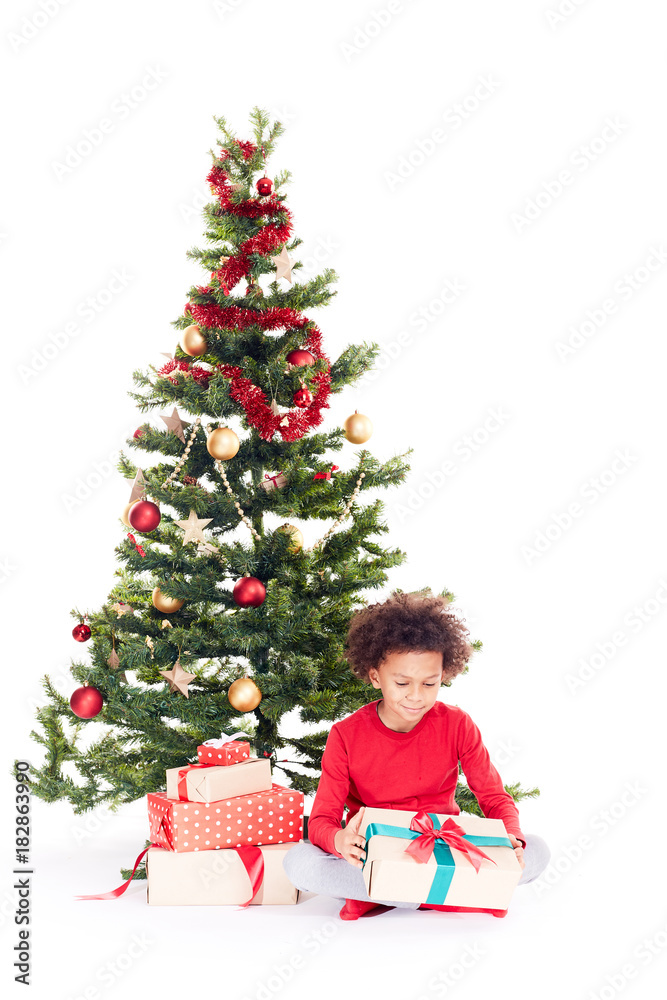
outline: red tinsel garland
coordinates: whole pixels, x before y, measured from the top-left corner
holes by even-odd
[[[284,440],[293,441],[302,437],[308,429],[320,425],[322,418],[321,410],[329,406],[327,401],[330,394],[330,371],[316,373],[311,377],[316,386],[312,402],[307,408],[276,415],[267,404],[266,395],[247,378],[243,377],[243,370],[237,366],[223,364],[218,367],[224,376],[230,379],[230,397],[241,404],[246,412],[249,424],[257,429],[261,437],[269,441],[278,431]],[[321,332],[316,328],[311,328],[303,344],[317,357],[329,361],[321,350]]]
[[[174,384],[178,384],[178,379],[173,377],[169,377],[171,372],[180,371],[187,375],[192,376],[197,383],[202,385],[207,386],[213,372],[196,365],[191,365],[186,361],[178,359],[170,360],[157,372],[158,376],[165,377]]]
[[[238,145],[241,150],[244,157],[247,161],[256,152],[257,146],[250,141],[246,141],[235,139],[234,142]]]
[[[254,310],[236,306],[222,306],[214,303],[206,304],[199,304],[191,303],[191,313],[196,324],[210,328],[233,329],[244,330],[252,326],[257,326],[264,330],[269,330],[281,327],[304,327],[309,321],[299,311],[288,307],[270,307],[264,310]],[[203,288],[197,290],[204,292]]]
[[[237,254],[230,258],[216,273],[219,281],[232,288],[249,273],[251,266],[250,256],[252,253],[265,254],[282,246],[289,238],[292,232],[292,214],[274,195],[266,198],[248,198],[237,204],[232,201],[233,193],[227,173],[220,167],[213,167],[206,178],[216,192],[222,209],[232,214],[241,215],[248,218],[271,217],[281,213],[287,221],[281,222],[269,222],[258,232],[240,245]]]
[[[189,303],[187,309],[196,324],[205,328],[230,329],[246,329],[254,325],[264,330],[280,328],[308,328],[303,346],[327,364],[327,370],[312,375],[314,391],[312,402],[308,407],[277,415],[273,413],[263,391],[243,375],[243,368],[222,363],[216,367],[230,382],[230,396],[244,408],[249,424],[257,429],[262,438],[269,441],[278,431],[285,441],[298,440],[308,429],[320,425],[322,418],[321,410],[328,407],[331,381],[329,358],[322,352],[320,330],[296,309],[273,307],[257,310],[234,306],[222,306],[213,302],[206,304]],[[206,178],[217,195],[221,210],[251,219],[262,217],[270,219],[261,230],[240,245],[236,254],[214,273],[226,293],[249,274],[252,264],[250,258],[252,254],[266,255],[284,245],[292,233],[292,214],[274,195],[260,199],[248,198],[239,203],[233,202],[229,175],[219,166],[214,166]],[[258,148],[251,143],[235,140],[247,160]],[[200,295],[212,295],[210,286],[196,288]],[[187,363],[181,361],[177,367],[182,367],[197,377]],[[167,374],[166,365],[159,374]],[[281,220],[272,221],[280,214]]]

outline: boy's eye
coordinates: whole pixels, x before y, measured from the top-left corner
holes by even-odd
[[[396,682],[397,687],[398,686],[407,686],[407,682]],[[435,686],[435,684],[433,683],[426,683],[425,686]]]

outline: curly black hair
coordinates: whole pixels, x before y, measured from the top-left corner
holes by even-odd
[[[393,591],[388,599],[383,602],[369,605],[354,614],[350,621],[344,651],[353,673],[365,683],[370,683],[369,668],[378,668],[383,659],[390,653],[434,651],[442,652],[443,664],[443,682],[448,681],[464,671],[474,648],[468,640],[469,633],[463,622],[448,610],[449,598],[433,595],[430,588],[417,592]]]

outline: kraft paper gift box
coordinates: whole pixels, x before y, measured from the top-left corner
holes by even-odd
[[[223,766],[233,765],[251,757],[250,744],[247,740],[238,740],[233,737],[229,738],[222,734],[222,738],[208,740],[197,747],[199,763],[212,764]],[[243,736],[243,733],[238,733],[233,736]]]
[[[214,905],[245,904],[251,895],[252,887],[249,875],[237,851],[229,849],[212,852],[178,854],[158,848],[150,848],[147,854],[146,867],[148,884],[147,889],[147,901],[149,905]],[[284,856],[294,844],[282,844],[262,845],[259,849],[263,857],[264,865],[263,880],[249,904],[294,904],[299,901],[300,892],[290,881],[283,867]]]
[[[303,838],[304,793],[274,783],[269,790],[204,803],[183,801],[158,793],[150,793],[147,797],[151,841],[174,852],[193,852],[228,849],[248,845],[274,845],[280,843],[295,843]]]
[[[245,760],[230,766],[219,766],[185,765],[180,768],[171,768],[166,771],[166,796],[171,799],[182,799],[182,794],[179,788],[179,773],[191,767],[184,776],[183,790],[186,797],[183,801],[200,802],[209,802],[255,792],[269,790],[272,786],[271,764],[269,759],[252,756]]]
[[[363,878],[370,898],[411,902],[443,904],[455,908],[506,911],[522,871],[502,821],[464,813],[453,816],[441,814],[366,807],[359,832],[366,838]],[[450,820],[460,828],[491,860],[480,859],[478,872],[465,853],[439,838],[433,839],[433,849],[427,861],[420,862],[405,850],[421,834],[410,828],[410,824],[415,816],[427,817],[426,825],[432,824],[434,829],[451,826]]]

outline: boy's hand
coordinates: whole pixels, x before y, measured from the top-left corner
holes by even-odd
[[[334,836],[334,845],[337,851],[351,864],[362,869],[363,863],[361,859],[365,859],[365,838],[359,834],[359,828],[362,820],[365,807],[362,807],[345,828],[341,828]]]
[[[526,868],[523,856],[523,847],[520,841],[513,835],[509,834],[509,838],[512,843],[517,859],[522,869]]]

